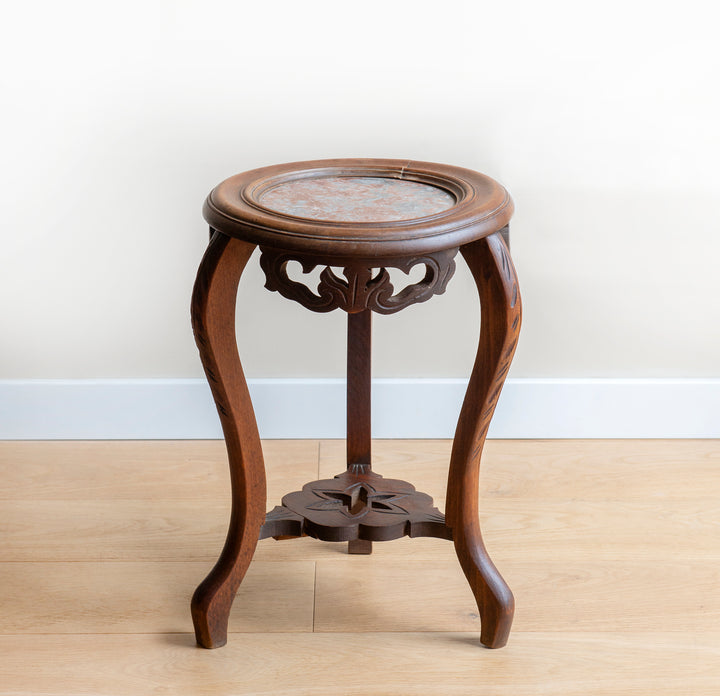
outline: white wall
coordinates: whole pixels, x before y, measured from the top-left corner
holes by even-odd
[[[0,378],[182,378],[202,376],[188,321],[191,284],[207,238],[199,208],[212,186],[232,173],[275,162],[339,156],[378,156],[433,160],[475,168],[499,179],[511,189],[517,205],[511,240],[526,305],[524,326],[513,377],[720,377],[720,166],[720,64],[716,21],[709,2],[607,2],[591,4],[561,0],[490,3],[369,0],[359,3],[316,0],[270,2],[150,0],[120,3],[41,0],[4,9],[0,37],[2,110],[0,182],[2,232]],[[261,273],[254,267],[241,284],[241,350],[249,377],[342,376],[345,317],[315,315],[262,289]],[[468,373],[477,337],[477,302],[467,273],[461,270],[445,296],[376,322],[375,374],[385,377],[460,377]]]

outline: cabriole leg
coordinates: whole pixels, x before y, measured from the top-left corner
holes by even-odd
[[[237,350],[235,331],[235,306],[239,279],[255,246],[215,232],[200,265],[192,297],[192,321],[197,345],[219,414],[227,447],[232,489],[232,512],[225,545],[215,566],[193,595],[191,608],[197,641],[204,648],[215,648],[226,644],[228,618],[235,595],[251,561],[265,515],[266,487],[263,457],[253,409]]]
[[[478,287],[481,306],[481,330],[477,355],[458,423],[454,441],[449,472],[446,523],[451,527],[457,555],[477,602],[481,619],[481,643],[490,648],[501,648],[507,641],[514,613],[514,599],[511,591],[489,557],[482,540],[478,514],[479,470],[482,451],[489,425],[514,354],[521,322],[521,304],[516,273],[501,231],[460,248]]]

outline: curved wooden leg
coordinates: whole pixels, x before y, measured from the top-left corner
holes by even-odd
[[[192,321],[197,345],[219,414],[225,438],[231,475],[232,497],[232,512],[225,545],[214,568],[196,590],[192,599],[191,608],[197,641],[203,648],[215,648],[226,644],[228,617],[233,600],[252,558],[265,515],[266,487],[263,457],[253,409],[237,350],[235,331],[235,307],[238,283],[243,270],[255,246],[215,232],[200,265],[192,297]]]
[[[479,470],[482,450],[490,422],[514,354],[521,322],[521,303],[516,274],[505,243],[500,232],[460,248],[478,287],[481,305],[481,331],[477,355],[455,434],[449,472],[446,522],[452,529],[456,552],[477,602],[481,619],[481,643],[490,648],[502,647],[507,641],[514,613],[514,599],[511,591],[490,559],[482,540],[478,516]]]

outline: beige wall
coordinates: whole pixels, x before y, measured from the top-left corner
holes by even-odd
[[[716,22],[702,14],[709,3],[688,1],[676,13],[656,2],[506,2],[359,2],[127,2],[119,6],[87,1],[41,2],[7,9],[0,50],[3,65],[0,188],[2,207],[0,378],[193,377],[202,375],[189,328],[189,299],[193,276],[207,238],[199,208],[212,185],[238,171],[276,162],[338,156],[376,156],[434,160],[478,169],[498,178],[510,188],[518,204],[511,237],[525,302],[524,330],[512,374],[517,377],[588,376],[720,376],[720,167],[720,99]],[[257,267],[243,279],[240,316],[241,349],[249,376],[338,376],[343,373],[344,315],[314,315],[264,290]],[[468,372],[477,335],[477,304],[468,274],[461,268],[445,296],[376,322],[375,372],[379,376],[462,376]]]

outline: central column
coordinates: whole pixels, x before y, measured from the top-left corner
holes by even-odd
[[[359,312],[348,314],[347,351],[347,425],[346,430],[347,468],[351,469],[355,465],[363,465],[363,470],[367,472],[371,470],[371,352],[372,312],[368,308]],[[348,554],[370,554],[372,550],[372,542],[358,539],[348,542]]]

